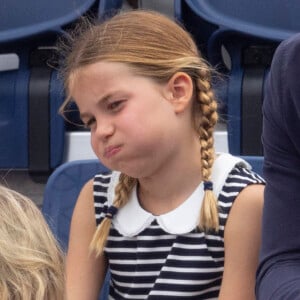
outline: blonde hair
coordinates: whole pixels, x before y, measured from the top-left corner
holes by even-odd
[[[118,62],[125,63],[131,67],[136,74],[154,79],[158,82],[165,83],[177,72],[182,71],[189,75],[193,81],[195,99],[193,105],[193,120],[195,129],[198,133],[201,146],[201,160],[203,181],[210,181],[212,167],[214,160],[213,131],[218,119],[216,99],[211,85],[212,69],[201,56],[194,41],[188,32],[167,17],[155,12],[137,10],[118,14],[101,24],[91,24],[75,29],[75,35],[69,35],[69,47],[62,47],[65,53],[65,58],[62,69],[67,97],[60,110],[62,113],[71,100],[70,91],[74,82],[74,76],[81,67],[100,61]],[[199,227],[204,230],[218,230],[219,223],[217,202],[212,190],[206,189],[203,203],[201,209]],[[123,174],[116,188],[116,195],[114,206],[119,208],[125,205],[136,180]],[[105,218],[95,233],[91,246],[98,255],[102,251],[106,241],[112,219]]]
[[[1,300],[60,300],[64,298],[64,256],[43,217],[40,211],[32,201],[21,194],[6,187],[0,186],[0,290]]]

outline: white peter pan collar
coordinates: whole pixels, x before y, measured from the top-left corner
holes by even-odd
[[[115,228],[124,236],[132,237],[138,234],[149,226],[155,219],[162,229],[168,233],[173,234],[184,234],[192,231],[197,226],[199,219],[200,208],[202,204],[204,193],[203,186],[203,182],[201,182],[191,195],[179,206],[175,209],[163,215],[156,216],[144,210],[140,205],[137,196],[136,185],[132,192],[129,200],[125,206],[120,209],[112,221]],[[222,153],[216,158],[212,171],[212,178],[215,196],[218,197],[218,196],[230,172],[238,163],[250,169],[251,168],[249,164],[243,160],[226,153]],[[114,189],[118,181],[119,175],[120,173],[114,171],[111,183],[108,190],[108,201],[110,206],[112,204],[114,197]]]

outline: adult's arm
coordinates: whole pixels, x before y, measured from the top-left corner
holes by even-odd
[[[266,181],[264,200],[262,242],[259,268],[257,274],[256,298],[260,300],[293,299],[300,299],[300,166],[300,33],[281,43],[274,55],[269,75],[266,83],[263,107],[263,132],[262,137],[264,149],[264,177]]]

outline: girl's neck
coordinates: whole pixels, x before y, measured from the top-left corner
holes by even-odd
[[[189,160],[187,158],[184,163],[180,164],[174,170],[170,169],[163,174],[149,178],[143,178],[139,179],[138,190],[138,196],[140,204],[144,209],[155,215],[160,215],[175,209],[187,199],[201,182],[202,180],[200,160],[200,156],[198,162],[190,164],[185,163]]]

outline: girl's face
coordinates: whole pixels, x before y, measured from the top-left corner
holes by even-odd
[[[175,110],[171,100],[172,96],[167,84],[159,84],[148,78],[135,75],[126,64],[111,62],[99,62],[79,69],[74,75],[70,92],[79,109],[82,121],[91,130],[91,144],[95,153],[102,163],[112,170],[117,170],[136,178],[143,176],[149,176],[175,158],[181,142],[180,134],[182,125],[182,119]]]

